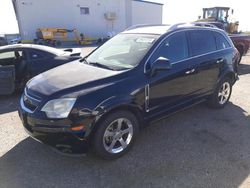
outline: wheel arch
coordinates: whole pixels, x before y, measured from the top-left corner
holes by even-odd
[[[222,74],[220,76],[215,87],[216,87],[219,82],[223,79],[225,78],[229,78],[232,82],[233,85],[236,81],[237,80],[237,76],[234,71],[228,71],[226,72],[225,72]]]
[[[233,84],[236,80],[235,73],[233,72],[229,72],[225,74],[223,78],[225,78],[226,77],[231,79]]]
[[[232,80],[232,84],[233,84],[238,80],[238,76],[237,75],[233,70],[228,70],[227,68],[227,70],[221,73],[218,78],[214,86],[213,87],[212,91],[215,91],[216,88],[221,81],[222,80],[225,78],[230,78],[228,79]]]
[[[140,130],[143,126],[144,122],[143,114],[143,110],[139,107],[141,106],[131,103],[125,103],[123,100],[123,102],[112,104],[112,103],[107,106],[101,106],[101,110],[97,110],[99,111],[99,113],[96,117],[93,123],[93,126],[90,133],[90,136],[95,133],[96,129],[100,126],[101,122],[109,115],[116,111],[127,111],[131,113],[137,118]]]
[[[127,111],[131,113],[137,118],[139,125],[140,127],[143,122],[143,117],[141,109],[135,105],[129,104],[121,104],[107,110],[98,120],[99,121],[100,121],[108,115],[116,111]]]

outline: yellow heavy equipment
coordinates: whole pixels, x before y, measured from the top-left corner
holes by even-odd
[[[229,12],[230,8],[231,7],[214,7],[210,8],[203,8],[203,15],[202,19],[200,16],[199,20],[196,21],[199,22],[203,22],[210,23],[217,26],[217,27],[222,29],[226,31],[230,34],[234,34],[238,33],[238,29],[239,23],[238,21],[231,21],[234,19],[230,18]],[[234,11],[235,10],[231,9],[231,16],[233,15]]]
[[[34,39],[34,43],[39,44],[56,46],[60,46],[62,42],[67,41],[73,41],[77,43],[78,44],[91,44],[93,40],[94,39],[88,38],[86,37],[82,34],[79,35],[77,30],[76,29],[72,29],[56,28],[39,28],[36,33],[37,37],[38,38]],[[69,39],[68,36],[69,33],[73,33],[73,39]]]
[[[74,34],[74,38],[73,40],[78,43],[80,43],[80,39],[78,33],[76,29],[68,30],[70,29],[58,28],[39,28],[36,33],[37,37],[38,38],[34,39],[34,43],[46,45],[59,46],[61,45],[61,42],[66,41],[68,41],[68,33],[72,33]]]

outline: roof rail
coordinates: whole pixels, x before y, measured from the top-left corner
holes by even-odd
[[[143,27],[158,26],[170,26],[167,24],[136,24],[138,25],[134,25],[127,28],[124,30],[126,31],[134,29]]]
[[[186,24],[188,23],[176,23],[178,24],[171,25],[171,28],[170,26],[169,30],[173,30],[178,28],[178,27]]]
[[[127,31],[138,28],[156,26],[168,26],[167,30],[166,31],[166,32],[172,30],[179,29],[177,28],[193,27],[198,27],[215,28],[219,28],[216,25],[204,22],[189,22],[185,23],[178,23],[173,25],[165,24],[139,24],[131,26],[124,30],[125,31]]]
[[[207,27],[213,28],[217,28],[217,26],[216,25],[203,22],[194,22],[191,24],[194,24],[194,26]]]
[[[191,22],[189,23],[180,23],[172,25],[169,29],[169,30],[173,30],[181,27],[186,27],[190,26],[189,27],[191,26],[202,27],[217,28],[215,25],[203,22]]]

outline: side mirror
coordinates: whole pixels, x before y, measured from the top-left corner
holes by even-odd
[[[159,57],[155,62],[154,61],[151,67],[151,74],[149,75],[154,76],[157,72],[165,70],[170,70],[172,67],[170,62],[169,59],[163,57]]]

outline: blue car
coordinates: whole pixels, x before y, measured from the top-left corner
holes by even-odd
[[[33,77],[41,73],[53,68],[64,64],[81,58],[80,53],[72,53],[73,50],[71,49],[62,50],[46,46],[37,45],[31,44],[16,44],[12,45],[8,45],[0,47],[0,95],[6,95],[11,94],[17,90],[23,89],[27,81]]]

